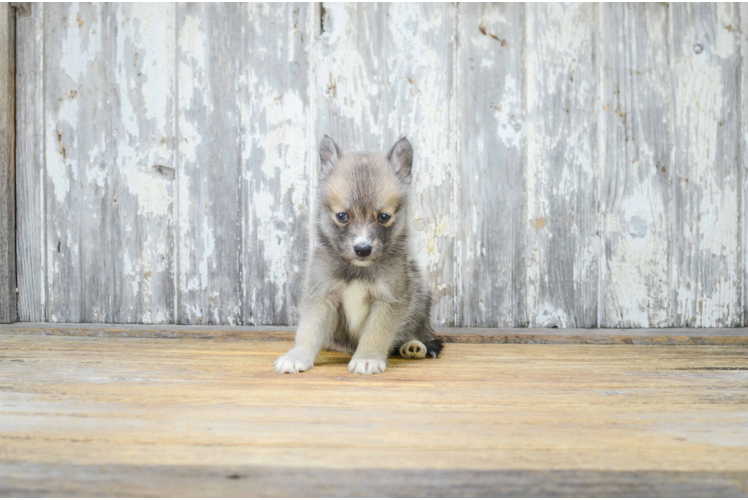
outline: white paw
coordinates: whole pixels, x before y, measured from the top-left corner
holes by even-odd
[[[354,358],[349,362],[348,368],[351,373],[355,373],[365,375],[384,373],[386,369],[386,360],[372,359]]]
[[[312,368],[315,356],[307,352],[294,348],[279,358],[274,363],[275,371],[278,373],[296,373],[303,372]]]
[[[401,356],[406,359],[422,359],[426,357],[427,349],[425,345],[421,342],[417,340],[412,340],[405,343],[400,347],[399,352]]]

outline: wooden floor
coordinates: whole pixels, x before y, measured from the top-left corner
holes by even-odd
[[[348,355],[324,353],[312,371],[298,375],[273,374],[271,362],[291,346],[288,341],[71,336],[0,328],[0,495],[11,496],[531,496],[748,496],[748,348],[744,345],[598,345],[448,344],[439,360],[391,360],[386,374],[366,377],[347,373]]]

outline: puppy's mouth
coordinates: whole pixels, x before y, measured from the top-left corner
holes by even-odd
[[[364,258],[356,257],[356,258],[351,261],[351,262],[354,266],[361,267],[368,267],[374,263],[374,260],[373,260],[369,258]]]
[[[368,267],[372,265],[379,259],[380,255],[374,252],[370,254],[362,256],[363,255],[348,254],[347,260],[353,265],[357,267]]]

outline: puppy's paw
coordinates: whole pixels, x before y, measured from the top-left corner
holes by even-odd
[[[274,368],[277,373],[299,373],[313,368],[314,355],[308,352],[295,348],[294,348],[279,358],[274,362]]]
[[[399,352],[401,356],[406,359],[422,359],[426,357],[427,349],[425,345],[421,342],[417,340],[412,340],[405,343],[400,347]]]
[[[350,372],[364,375],[379,374],[383,373],[386,369],[386,360],[376,359],[353,358],[349,363],[348,368]]]

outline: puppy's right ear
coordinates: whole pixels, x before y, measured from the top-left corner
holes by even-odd
[[[336,143],[329,136],[325,135],[319,147],[320,163],[321,173],[323,178],[330,174],[338,160],[342,155]]]

